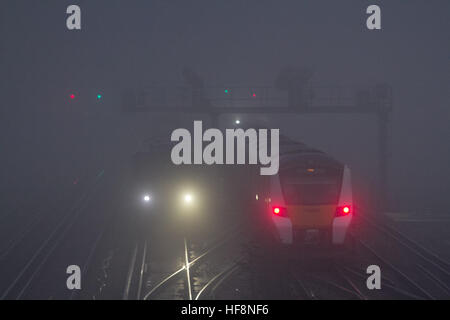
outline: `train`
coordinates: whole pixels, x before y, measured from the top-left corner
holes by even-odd
[[[141,211],[150,215],[175,215],[192,217],[199,217],[203,220],[215,215],[223,216],[224,220],[249,216],[250,223],[261,221],[267,227],[269,232],[264,231],[264,236],[270,236],[280,245],[290,247],[301,245],[331,247],[345,246],[348,241],[348,232],[354,213],[354,209],[350,168],[324,152],[313,148],[280,134],[279,149],[279,172],[274,175],[261,175],[256,165],[174,165],[170,158],[171,143],[153,143],[146,152],[138,152],[133,157],[134,187],[135,201]]]
[[[325,247],[343,247],[348,244],[348,232],[354,213],[353,195],[350,168],[323,152],[291,139],[280,135],[279,168],[278,174],[270,176],[253,175],[252,187],[255,191],[254,204],[256,214],[260,214],[270,222],[270,230],[279,243],[286,246],[305,245],[313,245]]]
[[[129,188],[134,209],[143,219],[160,220],[165,219],[175,223],[199,225],[205,225],[212,220],[228,220],[238,215],[243,205],[249,198],[248,186],[241,181],[249,181],[253,170],[247,170],[242,166],[206,165],[175,165],[171,159],[171,150],[174,143],[159,139],[154,139],[147,144],[145,149],[135,153],[132,157],[131,166],[132,187]]]

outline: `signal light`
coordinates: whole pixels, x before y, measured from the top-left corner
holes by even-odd
[[[336,217],[345,216],[350,214],[352,210],[351,211],[351,206],[346,205],[344,206],[338,206],[336,209]]]
[[[273,208],[272,206],[272,210],[273,214],[274,214],[281,217],[287,217],[287,212],[286,208],[278,206],[274,206]]]
[[[102,99],[102,95],[101,94],[97,94],[97,98],[98,100]]]
[[[71,93],[73,94],[70,94],[69,98],[70,96],[70,99],[74,100],[72,99],[75,99],[75,94]]]
[[[229,93],[229,89],[227,88],[225,88],[224,91],[224,93],[228,94]]]

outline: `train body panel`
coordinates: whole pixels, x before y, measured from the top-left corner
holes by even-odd
[[[335,206],[331,205],[316,205],[306,206],[302,205],[290,206],[286,206],[288,212],[294,228],[326,228],[330,226],[333,221],[335,213]]]
[[[351,179],[351,173],[349,167],[345,166],[343,175],[342,184],[338,206],[337,208],[343,208],[348,207],[350,211],[346,215],[333,218],[333,227],[332,242],[335,244],[344,244],[346,238],[347,232],[351,222],[354,211],[353,199]]]

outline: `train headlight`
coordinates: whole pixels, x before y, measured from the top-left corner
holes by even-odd
[[[201,194],[198,189],[194,188],[187,188],[183,190],[178,191],[176,195],[178,206],[180,210],[180,212],[189,212],[191,213],[198,210],[201,205],[202,205],[203,199],[201,196]]]
[[[150,195],[149,194],[145,194],[144,196],[143,194],[142,200],[146,203],[147,203],[151,202],[151,198],[152,199]]]
[[[187,204],[191,204],[193,202],[193,198],[192,194],[188,193],[187,192],[184,196],[184,203]]]

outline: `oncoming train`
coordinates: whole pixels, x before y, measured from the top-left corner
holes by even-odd
[[[305,244],[315,244],[332,247],[346,244],[348,230],[354,213],[351,177],[351,172],[348,166],[339,162],[323,152],[281,136],[280,141],[280,164],[278,174],[270,176],[253,175],[253,183],[256,214],[262,214],[270,221],[271,229],[276,239],[281,243],[286,245]]]
[[[181,217],[186,221],[192,222],[195,220],[203,224],[209,219],[219,218],[226,220],[230,220],[238,214],[244,202],[247,206],[250,198],[250,189],[241,181],[249,181],[253,172],[248,166],[202,165],[177,165],[173,164],[170,156],[173,143],[152,139],[148,144],[148,148],[133,155],[131,163],[132,175],[132,186],[131,191],[134,210],[140,212],[142,216],[151,218],[156,217],[174,218]]]

